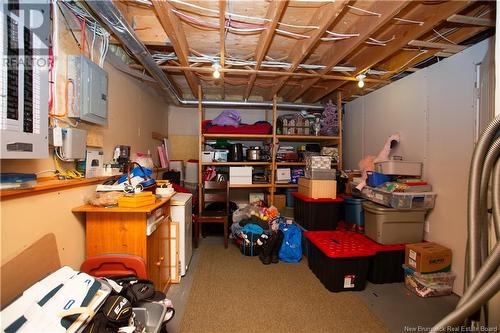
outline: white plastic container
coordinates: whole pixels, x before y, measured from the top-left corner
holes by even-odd
[[[230,167],[229,170],[229,181],[230,185],[251,185],[252,183],[252,172],[253,168],[251,167]]]
[[[375,171],[383,174],[390,175],[399,175],[420,177],[422,174],[422,162],[401,161],[397,160],[387,160],[389,161],[375,162]]]

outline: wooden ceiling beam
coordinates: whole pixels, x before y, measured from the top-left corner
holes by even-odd
[[[185,34],[180,20],[172,11],[173,7],[169,2],[162,0],[152,0],[154,10],[162,26],[170,40],[175,53],[176,53],[178,59],[182,66],[189,66],[188,55],[189,57],[189,48]],[[198,97],[198,90],[199,80],[191,71],[184,71],[185,77],[193,95],[193,96]]]
[[[271,22],[269,22],[269,26],[260,35],[255,54],[255,58],[256,64],[255,69],[259,70],[261,64],[265,57],[273,39],[276,27],[280,20],[289,1],[274,0],[269,3],[269,6],[267,11],[266,18],[271,19]],[[247,100],[249,97],[253,88],[256,78],[257,74],[252,74],[246,88],[243,96],[243,100]]]
[[[366,48],[351,58],[349,62],[357,67],[357,73],[363,73],[372,67],[395,53],[406,45],[409,41],[417,39],[430,30],[446,18],[462,10],[475,1],[450,1],[439,3],[428,4],[424,3],[418,5],[412,13],[418,16],[423,23],[422,25],[401,25],[394,29],[389,29],[390,33],[394,33],[395,39],[385,46],[377,46],[374,48]],[[309,102],[315,102],[328,95],[344,84],[340,82],[332,85],[326,92],[316,91],[309,93],[305,96],[304,101]]]
[[[411,2],[409,1],[399,1],[395,2],[387,1],[377,1],[370,7],[370,11],[379,13],[380,17],[375,16],[363,19],[363,21],[356,24],[357,32],[359,36],[343,40],[335,41],[331,49],[328,49],[321,58],[320,63],[326,66],[320,73],[325,74],[329,72],[368,38],[390,20]],[[293,89],[290,93],[286,95],[284,99],[293,102],[301,96],[315,84],[320,79],[316,78],[305,81],[303,86],[299,89]],[[343,32],[342,27],[346,25],[343,19],[332,29],[337,32]]]
[[[289,71],[292,72],[296,70],[298,66],[309,54],[319,41],[326,31],[334,22],[343,10],[345,6],[349,1],[345,0],[339,0],[332,3],[329,3],[317,9],[314,13],[309,21],[308,25],[314,25],[319,26],[319,29],[314,30],[309,39],[302,39],[297,41],[291,49],[288,60],[291,64]],[[287,77],[284,77],[277,82],[275,88],[271,90],[266,99],[269,99],[278,94],[281,89],[287,81]]]
[[[398,73],[405,71],[419,63],[434,56],[444,57],[454,55],[443,52],[437,49],[430,49],[425,53],[420,56],[415,58],[415,55],[404,51],[399,52],[386,61],[382,64],[377,65],[377,69],[386,70],[390,73],[381,76],[382,79],[388,79]],[[455,32],[448,35],[447,38],[457,44],[458,44],[466,40],[487,29],[486,27],[468,27],[460,29]]]
[[[482,18],[470,16],[456,14],[451,16],[447,19],[447,22],[463,24],[468,25],[478,26],[491,27],[495,27],[495,21],[492,19]]]
[[[411,40],[408,44],[408,45],[418,47],[433,49],[437,49],[442,50],[447,53],[457,53],[462,51],[468,47],[463,45],[458,45],[447,42],[447,43],[436,42],[432,42],[419,40]]]
[[[225,16],[226,0],[219,0],[219,28],[220,50],[220,64],[223,69],[225,65],[225,28]],[[223,71],[221,74],[221,99],[224,100],[225,98],[225,74]]]
[[[264,70],[246,69],[226,68],[222,68],[221,72],[230,74],[249,75],[255,74],[261,76],[270,76],[277,77],[275,76],[306,78],[316,78],[318,77],[324,80],[357,81],[354,77],[348,76],[311,73],[282,71],[272,71]],[[169,74],[174,74],[173,71],[193,72],[202,73],[212,73],[213,71],[211,67],[194,67],[176,66],[160,65],[159,67],[163,70],[169,72]],[[377,82],[390,83],[390,81],[370,78],[366,78],[364,82]],[[142,65],[132,64],[130,68],[142,70],[144,69]]]
[[[400,52],[384,64],[383,63],[382,68],[394,68],[388,74],[381,76],[381,79],[387,80],[396,74],[404,71],[411,72],[415,72],[419,70],[419,68],[412,68],[414,65],[434,56],[443,56],[439,50],[427,50],[429,51],[422,56],[408,62],[408,58],[411,57],[405,53]],[[487,29],[486,27],[471,27],[473,28],[462,29],[458,30],[454,33],[446,37],[448,39],[458,44],[483,31]],[[342,87],[344,96],[348,98],[360,93],[360,88],[355,85],[345,85]],[[374,87],[378,88],[386,84],[381,82],[379,83],[368,83],[363,89],[363,91],[367,92],[373,91]]]

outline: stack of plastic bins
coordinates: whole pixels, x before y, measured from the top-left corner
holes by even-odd
[[[345,220],[352,229],[354,232],[354,230],[361,233],[364,233],[364,219],[365,219],[363,207],[362,205],[366,200],[362,198],[358,198],[350,196],[345,196],[344,198]]]
[[[329,291],[335,292],[346,291],[359,291],[364,289],[366,284],[371,258],[375,254],[374,249],[374,244],[363,235],[347,231],[326,231],[306,232],[305,236],[308,241],[308,265],[311,270]]]
[[[341,203],[345,200],[339,197],[335,199],[313,199],[305,196],[297,192],[293,192],[294,200],[294,216],[295,222],[301,225],[304,229],[309,231],[328,230],[336,230],[339,219]]]

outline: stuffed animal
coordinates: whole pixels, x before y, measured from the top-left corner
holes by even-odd
[[[382,149],[377,156],[368,155],[363,158],[358,164],[359,167],[362,173],[362,182],[355,187],[360,191],[366,186],[367,175],[367,171],[374,171],[376,161],[377,162],[385,161],[390,159],[391,149],[395,147],[400,141],[400,133],[395,133],[387,138],[384,145]]]

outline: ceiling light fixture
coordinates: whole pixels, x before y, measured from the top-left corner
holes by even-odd
[[[365,84],[364,80],[366,77],[366,75],[364,74],[360,74],[356,76],[356,78],[358,81],[358,86],[359,88],[363,88]]]
[[[221,66],[218,62],[214,62],[212,66],[213,72],[212,74],[215,79],[219,79],[221,75],[220,70],[221,70]]]

